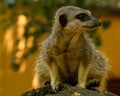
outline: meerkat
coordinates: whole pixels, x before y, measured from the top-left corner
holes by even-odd
[[[41,46],[41,50],[36,67],[36,71],[35,76],[38,80],[38,87],[43,87],[45,86],[45,82],[50,82],[51,86],[54,91],[59,91],[59,87],[62,83],[66,83],[72,85],[77,85],[83,88],[93,89],[100,86],[100,84],[105,77],[107,72],[107,66],[108,66],[106,58],[95,48],[95,46],[89,38],[87,31],[93,30],[94,29],[101,25],[101,22],[92,16],[90,11],[88,10],[77,7],[71,6],[66,6],[57,10],[55,17],[54,23],[51,34],[49,36],[46,40],[42,42]]]

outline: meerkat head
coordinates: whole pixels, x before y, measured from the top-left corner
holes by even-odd
[[[64,28],[69,26],[70,28],[87,31],[95,28],[101,25],[100,21],[93,17],[90,11],[88,10],[77,7],[71,6],[66,6],[64,7],[63,7],[57,10],[59,11],[56,12],[55,21],[55,22],[59,29],[60,28]]]

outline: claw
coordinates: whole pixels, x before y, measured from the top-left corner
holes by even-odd
[[[57,85],[53,90],[55,93],[59,93],[57,92],[61,91],[62,87],[61,84]]]
[[[51,83],[51,84],[53,91],[53,92],[58,93],[61,89],[61,85],[60,81],[56,81],[58,82]]]
[[[97,87],[99,87],[100,83],[100,81],[96,79],[90,79],[87,84],[86,88],[88,89],[92,89],[92,90],[96,88]]]

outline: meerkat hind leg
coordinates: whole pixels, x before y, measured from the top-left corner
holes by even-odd
[[[83,88],[87,87],[86,86],[86,82],[89,69],[90,65],[86,64],[86,65],[81,62],[79,66],[78,73],[78,86],[82,87]]]

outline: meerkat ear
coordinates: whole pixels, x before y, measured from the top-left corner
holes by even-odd
[[[67,24],[67,16],[64,14],[62,14],[59,18],[60,23],[64,28]]]

